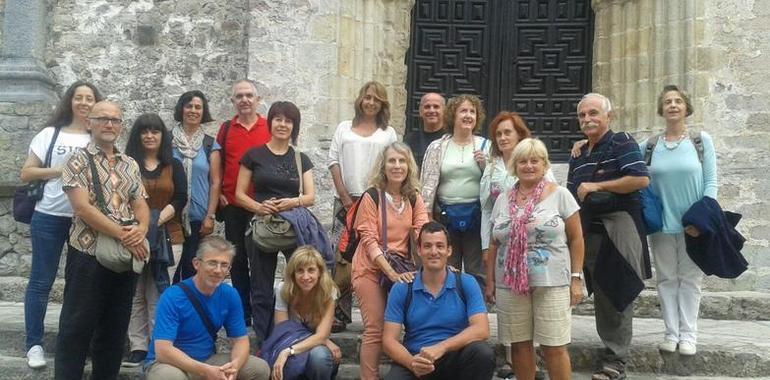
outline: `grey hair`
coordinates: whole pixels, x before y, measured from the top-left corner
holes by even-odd
[[[428,92],[421,97],[419,105],[421,107],[425,102],[428,96],[432,95],[436,95],[440,97],[442,105],[445,106],[446,104],[446,100],[444,96],[438,93],[434,92]]]
[[[199,247],[196,253],[196,258],[203,260],[206,253],[212,252],[223,253],[227,253],[232,259],[235,255],[235,248],[233,244],[221,236],[211,235],[204,238],[200,241]]]
[[[576,108],[579,109],[580,105],[586,100],[591,97],[598,98],[602,101],[602,108],[605,113],[608,113],[612,111],[612,105],[610,99],[605,96],[599,93],[588,93],[583,96],[578,104]]]
[[[257,97],[258,95],[258,91],[255,83],[252,79],[244,78],[242,79],[237,80],[232,84],[231,89],[231,97],[235,97],[235,87],[239,84],[243,83],[247,83],[251,86],[254,91],[254,96]]]

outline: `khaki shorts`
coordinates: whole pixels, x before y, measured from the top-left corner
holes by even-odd
[[[517,296],[508,288],[496,288],[498,334],[500,343],[505,345],[533,340],[545,346],[562,346],[571,342],[571,319],[570,290],[569,286],[560,286],[556,287],[533,287],[528,296]]]

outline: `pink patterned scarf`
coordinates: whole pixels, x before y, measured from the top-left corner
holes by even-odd
[[[517,183],[509,194],[509,214],[511,218],[511,226],[509,248],[505,263],[505,269],[503,279],[504,284],[511,287],[514,294],[521,295],[526,295],[529,293],[527,255],[527,247],[528,237],[526,225],[535,207],[540,201],[545,185],[545,180],[541,180],[535,187],[530,197],[523,208],[524,212],[519,215],[518,211],[520,208],[516,203],[517,196],[519,192],[519,183]]]

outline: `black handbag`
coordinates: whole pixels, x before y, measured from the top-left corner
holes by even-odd
[[[36,203],[43,198],[44,190],[47,180],[34,180],[16,189],[13,200],[13,216],[16,221],[21,223],[30,224]],[[53,136],[48,148],[43,166],[45,168],[50,167],[53,148],[60,132],[60,127],[55,127]]]
[[[618,194],[606,191],[597,191],[588,194],[583,201],[583,206],[590,212],[596,215],[608,213],[622,210],[621,202],[618,198]]]

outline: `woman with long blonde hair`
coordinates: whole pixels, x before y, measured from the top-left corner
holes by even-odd
[[[417,166],[410,149],[405,143],[395,142],[388,145],[378,157],[370,179],[371,188],[365,191],[358,205],[356,220],[354,225],[360,240],[352,261],[352,280],[353,290],[359,301],[364,328],[360,354],[361,379],[378,379],[378,368],[382,346],[382,337],[387,291],[380,283],[386,279],[392,282],[413,282],[414,272],[407,271],[400,273],[389,263],[389,258],[410,262],[412,258],[410,252],[410,239],[416,238],[423,225],[428,222],[428,215],[420,191],[420,186],[417,177]],[[383,230],[387,231],[386,240],[383,242]],[[382,226],[383,219],[387,226]]]
[[[335,377],[341,357],[340,348],[329,339],[334,315],[334,302],[338,292],[333,280],[326,268],[325,262],[320,253],[313,246],[306,245],[297,248],[291,256],[284,271],[284,280],[277,287],[274,320],[276,326],[288,320],[303,323],[313,334],[280,351],[273,365],[273,378],[284,378],[283,371],[289,357],[310,351],[304,371],[304,378],[312,380],[327,380]]]

